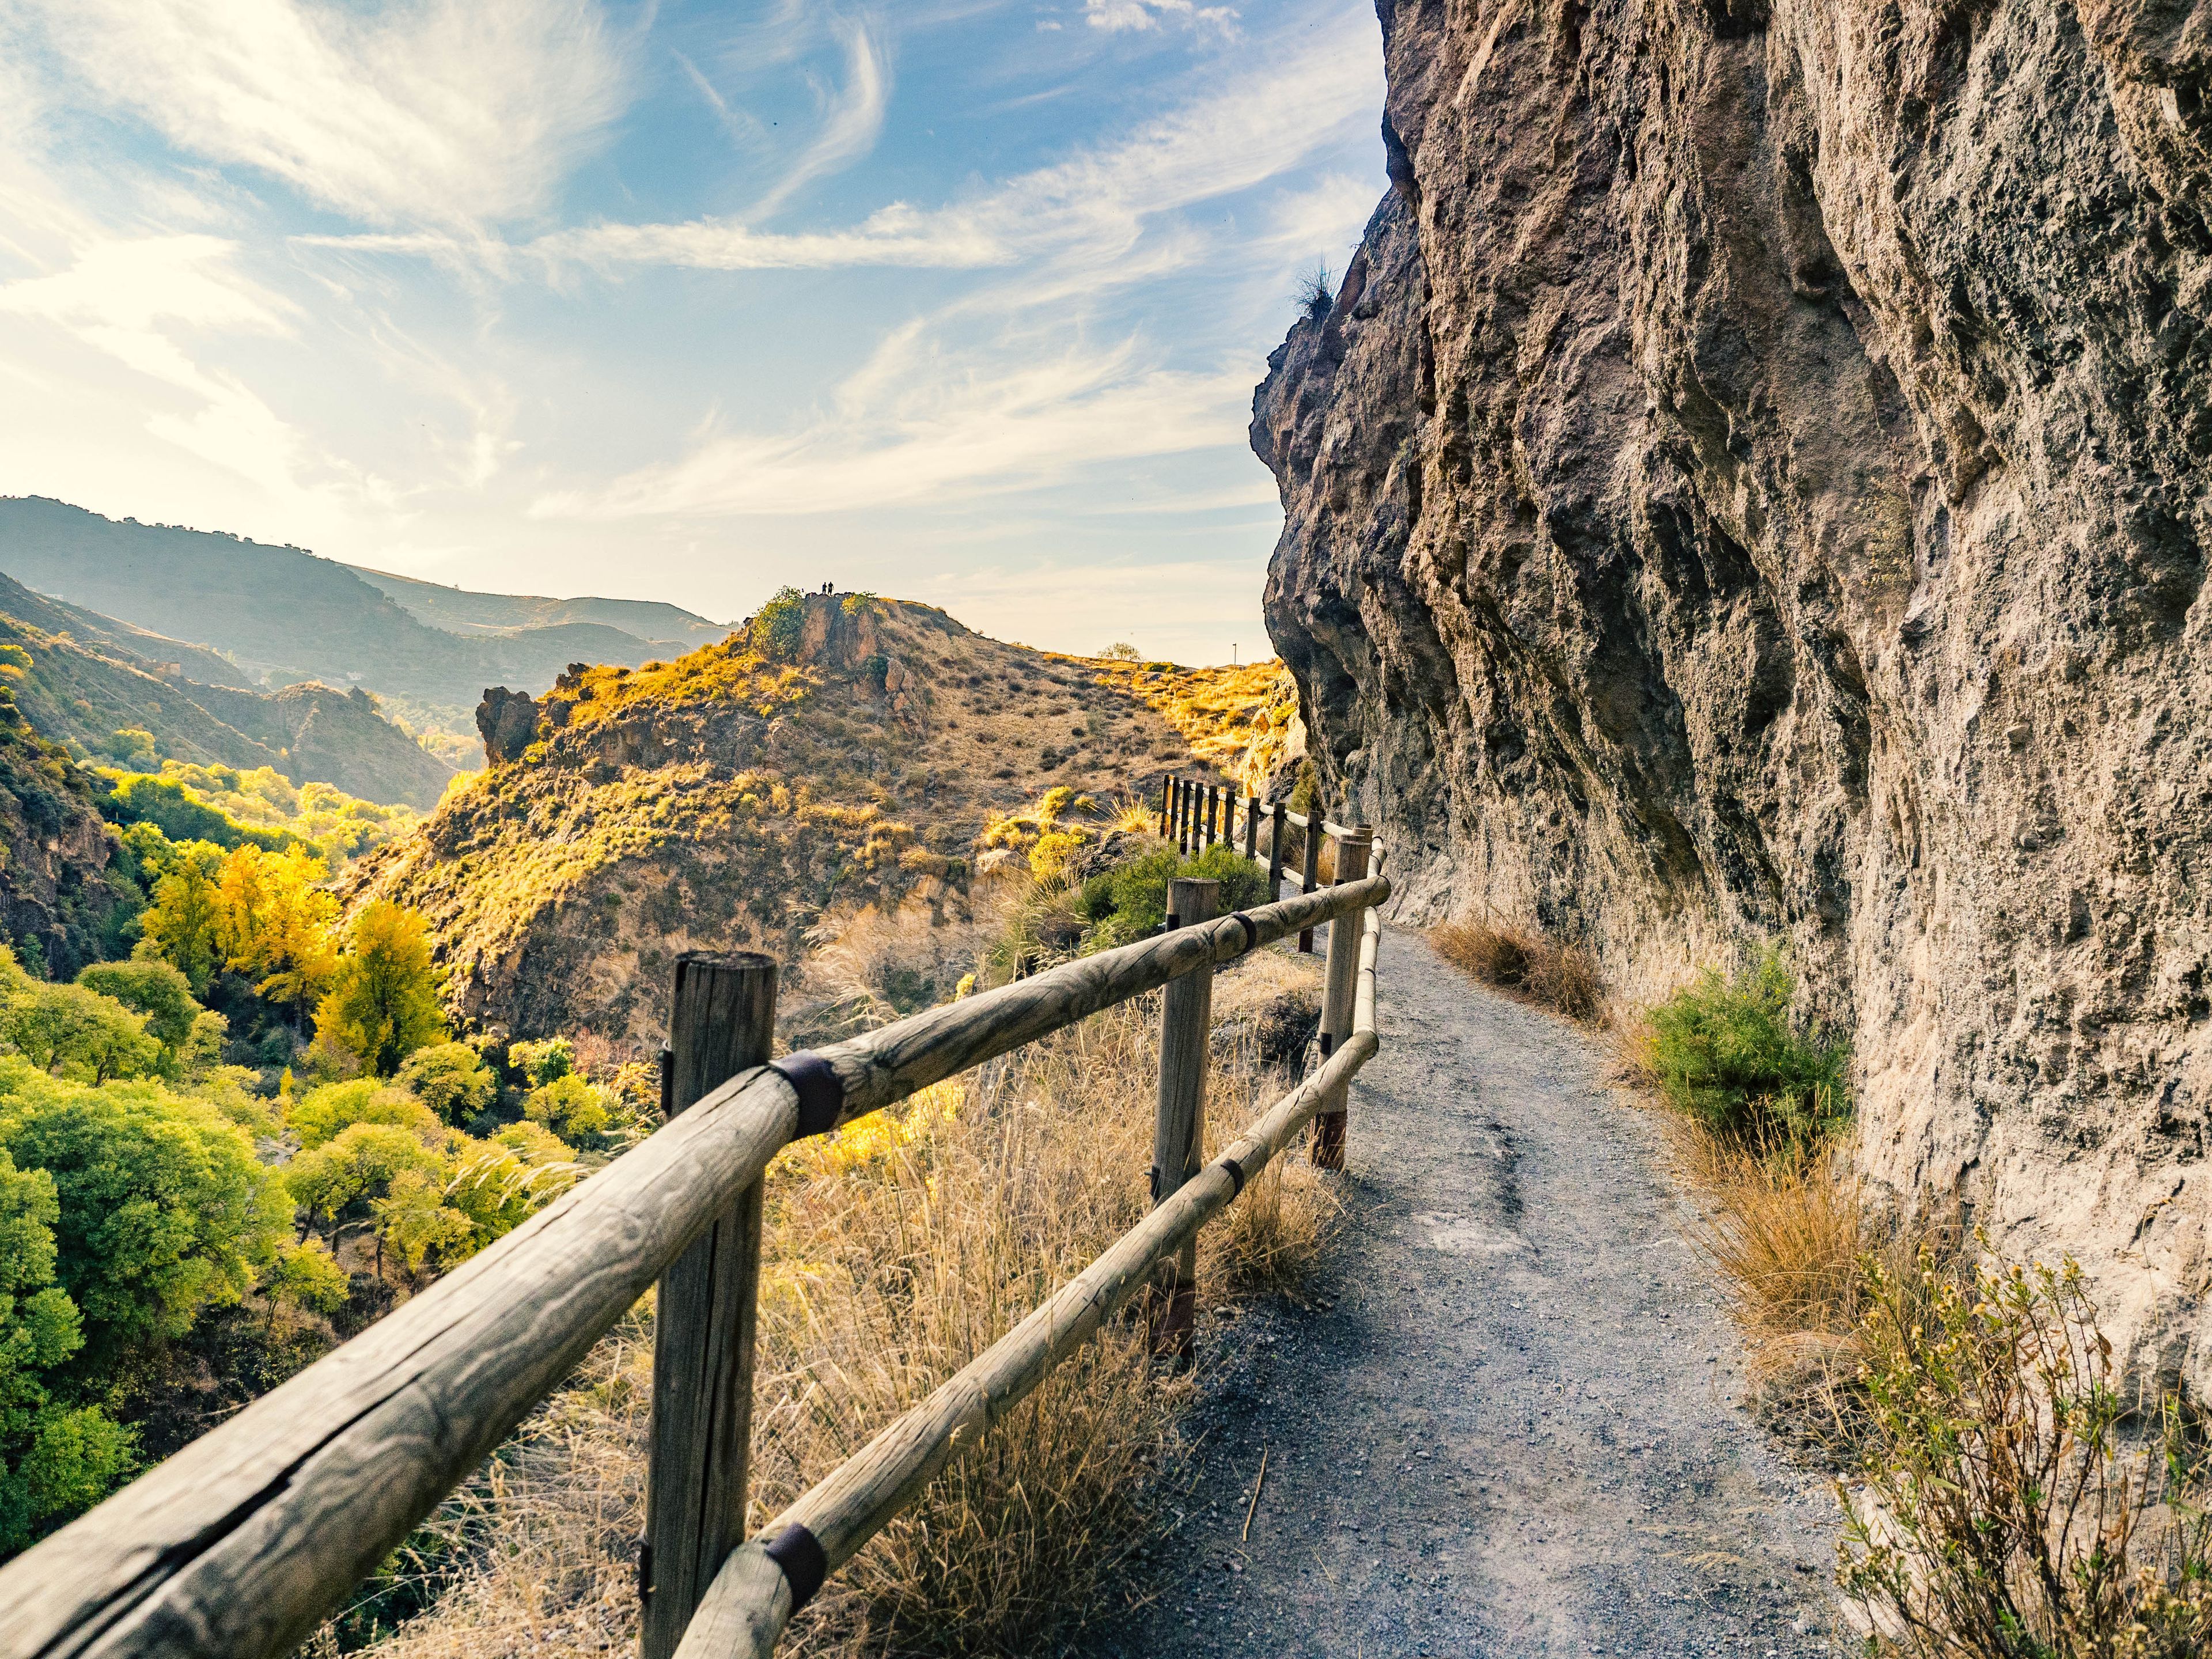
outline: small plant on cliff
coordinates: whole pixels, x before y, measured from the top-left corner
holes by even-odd
[[[1296,295],[1298,306],[1309,317],[1317,320],[1327,316],[1334,305],[1337,280],[1325,261],[1317,261],[1314,267],[1300,277]]]
[[[1647,1062],[1665,1098],[1718,1133],[1752,1142],[1815,1146],[1838,1130],[1849,1117],[1847,1045],[1823,1040],[1817,1029],[1801,1036],[1788,1012],[1796,982],[1777,950],[1770,947],[1734,975],[1710,968],[1692,985],[1650,1011]]]
[[[1933,1254],[1923,1253],[1916,1274],[1890,1275],[1870,1265],[1861,1343],[1873,1431],[1857,1502],[1848,1492],[1838,1582],[1867,1626],[1869,1659],[2183,1659],[2212,1648],[2212,1530],[2205,1446],[2171,1395],[2163,1401],[2164,1446],[2138,1452],[2119,1437],[2130,1413],[2120,1394],[2113,1355],[2077,1268],[1984,1263],[1964,1282],[1942,1272]]]

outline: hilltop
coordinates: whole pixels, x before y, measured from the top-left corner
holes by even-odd
[[[544,689],[570,661],[637,664],[676,653],[715,629],[711,623],[674,608],[597,600],[561,602],[474,595],[361,572],[295,547],[274,547],[222,533],[110,520],[54,500],[0,498],[0,568],[26,586],[132,624],[198,641],[231,660],[239,684],[270,686],[310,679],[410,700],[437,722],[465,729],[466,711],[490,684]],[[650,640],[585,616],[588,613],[674,620],[684,630],[676,641]],[[531,607],[564,607],[561,618],[541,625],[494,627],[484,617],[555,613]]]
[[[499,635],[525,629],[580,624],[607,626],[653,645],[693,647],[721,641],[731,628],[671,604],[592,597],[568,599],[478,592],[356,566],[347,568],[426,624],[451,632]]]
[[[24,657],[13,691],[22,712],[46,738],[74,745],[80,758],[130,766],[149,765],[155,756],[192,763],[274,769],[294,781],[331,783],[352,796],[427,809],[439,799],[454,770],[385,718],[368,693],[306,681],[268,694],[245,688],[237,667],[213,653],[40,595],[0,576],[0,645],[15,646]]]
[[[607,665],[564,675],[543,700],[500,694],[478,710],[492,764],[414,832],[356,865],[346,882],[349,902],[389,896],[430,918],[456,1014],[526,1034],[591,1030],[625,1045],[653,1046],[671,964],[685,950],[760,948],[794,963],[811,926],[865,907],[943,921],[964,916],[978,879],[1015,867],[1039,824],[1063,813],[1103,831],[1118,808],[1149,799],[1163,771],[1203,769],[1188,737],[1129,688],[1127,669],[993,641],[928,606],[862,596],[791,595],[767,607],[744,634],[642,671]]]

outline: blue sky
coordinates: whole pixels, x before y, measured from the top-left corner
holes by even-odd
[[[939,603],[988,632],[1062,649],[1128,638],[1148,653],[1209,661],[1265,649],[1258,595],[1280,516],[1271,480],[1244,443],[1251,389],[1291,318],[1297,276],[1321,260],[1338,270],[1382,191],[1380,42],[1369,0],[905,0],[893,6],[428,0],[389,6],[280,0],[0,0],[0,493],[53,495],[115,516],[225,529],[381,568],[485,589],[666,599],[728,619],[783,582],[867,588]]]

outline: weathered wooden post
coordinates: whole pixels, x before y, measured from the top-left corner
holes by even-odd
[[[1206,788],[1205,817],[1203,847],[1209,848],[1218,840],[1218,820],[1221,791],[1218,786],[1208,784]]]
[[[1319,1040],[1324,1061],[1352,1032],[1364,911],[1345,915],[1330,922],[1325,977],[1325,989]],[[1348,1088],[1346,1085],[1313,1120],[1311,1154],[1315,1166],[1332,1170],[1343,1169]],[[1338,839],[1334,877],[1337,884],[1362,878],[1366,874],[1373,835],[1372,828],[1360,825]]]
[[[1210,1026],[1212,971],[1202,967],[1170,982],[1164,989],[1152,1187],[1154,1207],[1181,1188],[1203,1165],[1204,1105]],[[1195,1282],[1195,1240],[1158,1264],[1151,1336],[1152,1352],[1182,1361],[1189,1358],[1193,1348]],[[1212,921],[1218,901],[1219,884],[1215,880],[1179,878],[1170,881],[1168,922],[1170,928]]]
[[[1323,811],[1317,797],[1310,806],[1304,834],[1302,894],[1313,892],[1317,885],[1321,848],[1323,834]],[[1311,954],[1314,949],[1314,929],[1305,928],[1299,934],[1297,949],[1300,953]]]
[[[657,1291],[646,1527],[639,1565],[641,1659],[671,1659],[713,1577],[744,1535],[763,1188],[757,1182],[662,1275]],[[770,1059],[777,984],[777,963],[767,955],[687,953],[678,960],[662,1100],[670,1117],[680,1113],[730,1078]]]
[[[1243,854],[1248,863],[1256,861],[1257,854],[1258,814],[1259,803],[1256,790],[1248,786],[1248,794],[1244,800],[1244,823],[1245,832]]]
[[[1159,836],[1164,840],[1168,835],[1173,781],[1172,774],[1164,775],[1159,813]]]
[[[1189,823],[1190,786],[1188,781],[1179,777],[1176,781],[1176,839],[1179,854],[1187,856],[1189,852]]]
[[[1271,817],[1271,832],[1268,878],[1268,892],[1270,903],[1279,902],[1282,896],[1285,837],[1286,830],[1286,804],[1279,799],[1273,804]]]

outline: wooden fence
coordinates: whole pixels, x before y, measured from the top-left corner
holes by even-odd
[[[679,962],[663,1076],[664,1127],[416,1297],[0,1571],[0,1659],[172,1656],[180,1659],[277,1659],[308,1636],[659,1281],[641,1644],[643,1659],[769,1655],[793,1613],[924,1486],[1146,1285],[1156,1348],[1188,1351],[1194,1237],[1311,1121],[1316,1161],[1340,1165],[1348,1084],[1373,1052],[1377,907],[1391,892],[1370,831],[1244,803],[1244,856],[1260,860],[1257,825],[1267,822],[1271,903],[1215,919],[1216,882],[1176,880],[1165,931],[829,1047],[768,1064],[776,969],[768,957],[690,956]],[[744,1539],[763,1174],[775,1154],[1097,1012],[1164,988],[1152,1212],[1045,1304],[749,1540]],[[1202,1168],[1204,1060],[1213,969],[1260,947],[1331,923],[1318,1069]],[[1206,786],[1170,778],[1164,787],[1163,831],[1191,849],[1230,837],[1237,805]],[[1285,830],[1303,834],[1301,892],[1283,899]],[[1318,886],[1323,837],[1334,842],[1334,885]]]

